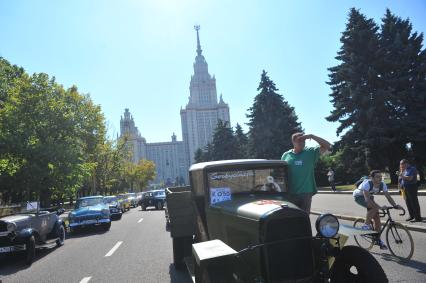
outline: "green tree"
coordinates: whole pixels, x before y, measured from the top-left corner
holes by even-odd
[[[52,200],[61,199],[66,195],[73,194],[83,183],[87,176],[91,174],[94,165],[87,159],[92,148],[90,142],[96,143],[103,138],[103,117],[99,107],[94,106],[89,97],[79,94],[75,88],[66,90],[53,79],[42,73],[29,76],[21,69],[10,65],[6,60],[0,59],[0,91],[2,99],[2,106],[0,112],[0,156],[1,172],[0,176],[4,191],[13,197],[15,201],[34,199],[40,199],[43,206],[48,206]]]
[[[261,75],[261,79],[258,89],[259,93],[254,100],[253,106],[248,109],[249,113],[246,115],[249,119],[249,138],[248,143],[250,155],[255,158],[280,159],[282,153],[292,147],[291,140],[291,134],[302,131],[301,125],[298,121],[298,118],[293,108],[284,100],[283,96],[277,93],[278,90],[273,82],[264,70]]]
[[[378,27],[372,19],[368,19],[354,8],[350,10],[348,22],[340,40],[342,44],[341,48],[336,57],[341,63],[335,67],[329,68],[329,84],[332,90],[331,97],[334,108],[331,113],[326,119],[340,124],[337,130],[338,135],[346,131],[337,145],[345,156],[351,157],[344,166],[351,167],[357,172],[364,172],[371,168],[381,168],[383,164],[382,160],[383,156],[378,156],[380,144],[384,141],[381,138],[386,128],[383,117],[387,114],[384,104],[384,94],[380,89],[378,66],[378,59],[379,41],[377,32]]]
[[[248,152],[248,139],[247,135],[243,132],[242,127],[237,123],[236,127],[235,128],[235,136],[237,147],[237,155],[236,153],[237,158],[241,158],[242,159],[247,158],[249,157]]]
[[[212,160],[222,160],[233,159],[238,158],[238,150],[236,140],[232,129],[226,121],[219,120],[216,128],[213,135],[212,148],[213,148],[212,153]]]

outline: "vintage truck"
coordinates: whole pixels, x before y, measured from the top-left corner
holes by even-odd
[[[341,225],[336,217],[330,214],[325,214],[318,217],[315,224],[316,232],[312,233],[311,222],[308,214],[301,210],[288,200],[287,164],[283,161],[275,160],[229,160],[193,164],[189,170],[190,186],[166,188],[166,216],[173,241],[173,255],[175,269],[183,269],[186,265],[194,282],[377,282],[388,282],[385,273],[375,258],[364,249],[354,246],[344,246],[347,239],[353,234],[368,233],[349,226]]]

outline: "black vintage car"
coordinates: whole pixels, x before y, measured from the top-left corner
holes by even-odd
[[[65,227],[63,222],[59,217],[57,212],[51,212],[44,210],[35,209],[34,211],[30,211],[0,218],[0,255],[15,252],[23,252],[25,255],[25,260],[27,264],[31,264],[35,257],[35,252],[36,248],[50,248],[55,246],[61,246],[64,244],[65,236]]]
[[[140,201],[140,203],[142,210],[146,210],[148,206],[149,207],[154,207],[159,210],[163,209],[165,202],[166,195],[165,194],[165,190],[153,190],[146,192],[143,197]]]

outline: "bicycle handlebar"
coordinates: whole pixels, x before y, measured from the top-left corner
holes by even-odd
[[[398,215],[403,216],[404,216],[406,212],[404,208],[402,207],[399,208],[391,206],[387,206],[383,209],[380,209],[384,212],[382,213],[385,214],[387,213],[385,212],[386,210],[388,214],[390,209],[395,209],[402,210],[402,213]]]

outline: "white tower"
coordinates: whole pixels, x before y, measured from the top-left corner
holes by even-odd
[[[182,134],[183,139],[190,163],[194,163],[194,153],[199,148],[203,149],[212,139],[213,133],[217,125],[218,120],[226,121],[230,125],[229,107],[223,100],[221,94],[219,104],[217,100],[216,81],[215,77],[210,75],[208,71],[208,65],[202,53],[199,37],[199,26],[194,26],[197,34],[197,55],[193,66],[195,75],[191,76],[189,101],[185,109],[181,109],[180,114],[181,114]]]

